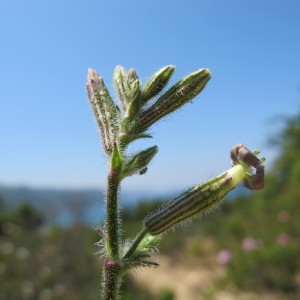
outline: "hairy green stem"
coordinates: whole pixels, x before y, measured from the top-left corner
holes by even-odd
[[[103,296],[103,300],[115,300],[117,297],[119,287],[120,267],[118,262],[112,261],[108,259],[106,259],[104,265],[104,285]]]
[[[119,258],[119,234],[118,203],[118,193],[120,182],[119,177],[115,172],[111,171],[108,176],[107,189],[106,208],[107,218],[106,222],[107,230],[107,245],[106,245],[108,252],[108,256],[109,258],[117,261]]]
[[[104,264],[103,287],[103,300],[116,300],[119,287],[119,280],[121,269],[119,261],[119,229],[118,206],[118,192],[120,184],[120,180],[118,174],[112,170],[108,174],[107,184],[106,207],[106,211],[107,217],[106,221],[107,231],[106,247],[107,251],[107,257]]]

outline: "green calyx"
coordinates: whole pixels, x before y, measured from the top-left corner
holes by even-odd
[[[140,92],[140,84],[137,73],[134,69],[130,69],[128,72],[121,66],[117,66],[114,73],[113,80],[115,89],[122,106],[123,110],[128,114],[128,106],[134,102],[138,102],[137,99],[139,98]]]
[[[173,112],[191,100],[199,94],[203,89],[209,80],[210,78],[210,73],[208,69],[201,69],[185,77],[170,88],[167,92],[160,96],[156,102],[151,106],[140,114],[137,119],[137,123],[140,130],[145,130],[153,124],[167,115]]]
[[[175,66],[170,65],[160,69],[160,70],[154,73],[152,77],[147,82],[142,90],[141,97],[143,103],[147,103],[146,102],[154,97],[162,91],[163,89],[168,83],[175,69]]]
[[[188,220],[211,208],[218,202],[233,188],[230,182],[232,179],[230,175],[226,172],[221,175],[203,184],[196,185],[172,201],[168,203],[163,207],[146,218],[144,222],[145,228],[153,235],[159,235],[179,224]]]
[[[258,159],[255,154],[260,152],[251,152],[243,144],[238,144],[231,149],[231,156],[234,166],[225,172],[205,183],[196,185],[188,190],[172,201],[168,202],[164,207],[153,213],[144,220],[144,225],[148,232],[154,235],[159,235],[179,224],[201,214],[210,209],[222,200],[231,190],[235,188],[238,183],[242,181],[245,186],[251,189],[261,189],[264,185],[264,166],[261,164],[265,159]],[[249,167],[256,168],[256,173],[254,174],[249,172]]]
[[[118,96],[124,111],[124,118],[121,127],[122,132],[128,135],[139,134],[146,131],[150,126],[160,119],[173,112],[198,95],[206,85],[210,78],[210,73],[208,69],[201,69],[185,77],[160,96],[153,104],[147,107],[149,100],[158,95],[167,85],[175,69],[171,64],[159,70],[153,74],[142,88],[137,74],[133,68],[127,71],[121,66],[117,66],[114,73],[113,80],[116,92]]]

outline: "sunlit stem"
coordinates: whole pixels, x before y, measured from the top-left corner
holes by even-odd
[[[109,259],[106,259],[104,265],[104,283],[103,296],[103,300],[113,300],[117,299],[117,296],[119,284],[120,271],[120,267],[118,263],[114,261],[110,261]]]
[[[108,176],[107,192],[106,207],[107,218],[106,222],[107,226],[107,245],[106,245],[110,259],[119,260],[119,236],[118,203],[118,191],[120,183],[118,176],[117,177],[112,171]]]

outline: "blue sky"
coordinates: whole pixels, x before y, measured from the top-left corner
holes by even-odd
[[[205,89],[193,102],[151,128],[154,138],[133,144],[129,151],[139,150],[155,144],[159,146],[159,152],[150,165],[146,175],[125,179],[124,188],[162,191],[187,187],[210,178],[230,167],[229,150],[235,143],[243,142],[250,149],[260,149],[267,158],[270,164],[277,152],[267,147],[267,139],[281,127],[272,118],[278,114],[290,115],[299,110],[300,62],[300,35],[300,1],[248,0],[188,0],[177,2],[168,0],[136,1],[54,0],[50,1],[32,0],[0,1],[0,64],[1,138],[0,183],[14,185],[24,184],[36,187],[104,187],[107,168],[106,159],[103,153],[97,127],[86,96],[85,85],[88,68],[96,69],[103,77],[113,96],[112,76],[115,66],[120,64],[127,68],[135,67],[143,83],[159,68],[171,64],[177,67],[171,83],[200,68],[209,68],[213,76]]]

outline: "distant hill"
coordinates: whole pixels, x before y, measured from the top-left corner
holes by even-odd
[[[40,211],[44,213],[48,224],[58,223],[62,225],[68,225],[77,222],[82,222],[93,225],[96,225],[103,220],[104,212],[104,190],[100,189],[69,189],[47,188],[35,188],[24,186],[12,186],[0,185],[0,198],[4,203],[6,209],[13,209],[21,203],[25,202],[29,203]],[[138,201],[167,200],[175,197],[180,193],[175,191],[171,192],[160,193],[151,191],[136,191],[122,191],[121,195],[122,205],[128,207],[135,205]],[[243,188],[236,188],[227,198],[234,198],[247,190]]]
[[[0,198],[4,203],[6,209],[13,209],[21,203],[25,202],[29,203],[45,214],[47,220],[49,224],[58,223],[65,225],[78,221],[94,225],[98,224],[103,219],[104,211],[104,190],[100,189],[73,189],[39,188],[34,188],[26,186],[7,186],[2,184],[0,187]],[[134,205],[140,200],[146,201],[150,201],[155,198],[162,197],[166,198],[168,196],[174,193],[171,193],[160,195],[156,192],[142,191],[122,191],[121,193],[122,205],[128,207]]]
[[[77,218],[80,221],[86,222],[92,208],[98,207],[98,213],[94,212],[93,216],[94,220],[91,222],[96,222],[96,219],[101,219],[103,214],[102,204],[103,206],[103,191],[99,189],[68,189],[34,188],[23,186],[10,186],[0,185],[0,196],[4,203],[7,209],[12,209],[24,202],[29,203],[40,211],[44,213],[48,222],[51,223],[59,223],[67,225],[72,222]]]

